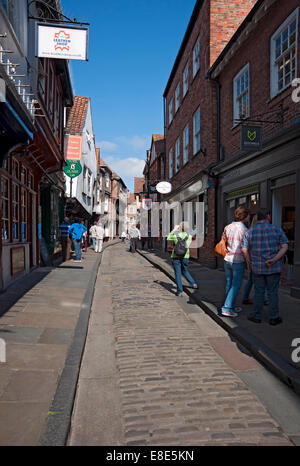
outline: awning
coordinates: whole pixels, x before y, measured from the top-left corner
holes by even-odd
[[[33,138],[33,133],[34,129],[33,122],[31,122],[25,112],[17,111],[16,108],[21,107],[17,101],[15,106],[12,102],[16,99],[11,96],[5,96],[3,89],[6,83],[0,77],[2,92],[0,102],[0,167],[2,167],[5,160],[13,149],[20,145],[24,145],[30,142]]]

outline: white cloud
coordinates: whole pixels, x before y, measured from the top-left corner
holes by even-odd
[[[107,162],[111,169],[115,171],[121,178],[138,177],[143,177],[143,170],[145,165],[145,161],[141,159],[130,157],[123,159],[117,158],[110,156],[106,156],[105,161]]]
[[[116,142],[117,140],[118,142],[126,145],[138,150],[144,149],[145,150],[147,149],[149,144],[148,137],[135,135],[137,136],[129,137],[120,137],[116,138]]]
[[[102,141],[99,143],[97,143],[97,147],[100,147],[100,149],[105,151],[112,152],[116,151],[119,147],[116,143],[109,141]]]

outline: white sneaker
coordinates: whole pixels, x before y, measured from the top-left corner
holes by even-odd
[[[231,310],[227,311],[223,311],[222,309],[222,314],[223,316],[232,317],[237,317],[238,314],[235,312]]]

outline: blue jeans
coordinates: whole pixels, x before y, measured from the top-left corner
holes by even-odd
[[[188,271],[189,259],[172,259],[172,263],[175,275],[175,280],[177,287],[177,292],[182,294],[183,290],[182,279],[181,274],[184,274],[183,275],[190,284],[192,286],[196,284],[196,282]]]
[[[248,273],[248,279],[244,287],[243,296],[243,300],[248,300],[249,298],[250,293],[253,285],[253,273],[252,271]],[[264,301],[267,301],[267,294],[266,292]]]
[[[269,304],[268,310],[269,312],[269,318],[272,319],[279,317],[279,313],[278,292],[280,281],[280,273],[278,273],[267,275],[253,274],[253,278],[255,294],[254,299],[254,317],[261,320],[264,303],[265,299],[265,295],[266,289],[268,294]]]
[[[95,251],[96,247],[96,238],[94,237],[92,237],[93,250]]]
[[[76,260],[81,260],[81,253],[82,255],[81,248],[81,240],[73,239],[73,243],[76,257]]]
[[[234,311],[235,307],[235,301],[238,293],[242,284],[245,267],[245,262],[237,263],[232,263],[224,260],[224,265],[226,277],[226,297],[225,302],[222,308],[222,310],[226,311],[230,310]]]

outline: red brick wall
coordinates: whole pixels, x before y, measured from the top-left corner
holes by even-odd
[[[206,74],[214,58],[220,53],[235,31],[236,27],[241,23],[255,2],[254,0],[240,2],[240,0],[229,1],[206,0],[203,4],[182,56],[166,97],[166,160],[167,178],[169,174],[169,150],[173,147],[173,173],[175,173],[175,144],[178,137],[180,137],[181,168],[170,180],[174,191],[203,169],[216,162],[216,146],[217,142],[216,127],[217,116],[216,99],[216,85],[210,81],[206,79]],[[214,206],[215,196],[213,186],[214,182],[212,179],[212,186],[208,191],[208,233],[204,245],[199,252],[199,259],[204,265],[215,266],[215,258],[213,250],[215,239],[215,220]],[[201,153],[193,154],[193,115],[200,106],[201,124],[201,148],[206,150],[206,157]],[[169,126],[169,101],[173,98],[175,113],[175,90],[179,81],[181,94],[180,101],[180,106]],[[183,130],[189,123],[189,161],[183,168]],[[193,79],[193,49],[199,36],[200,40],[200,69]],[[182,74],[189,60],[189,89],[186,95],[182,100]]]
[[[211,43],[210,52],[210,67],[216,59],[240,25],[255,4],[257,0],[211,0],[210,5],[210,45]]]
[[[276,2],[270,8],[251,33],[221,73],[219,79],[222,86],[221,125],[221,144],[224,145],[226,157],[229,157],[240,150],[240,125],[233,128],[233,79],[242,68],[248,63],[250,67],[250,114],[252,118],[262,114],[261,120],[274,121],[279,120],[277,113],[280,103],[288,109],[284,114],[284,126],[291,124],[296,117],[300,115],[300,104],[292,101],[291,95],[295,88],[291,86],[272,99],[270,97],[270,39],[274,33],[291,13],[299,6],[299,0],[286,0],[283,9],[281,1]],[[263,138],[270,137],[277,131],[281,129],[281,125],[277,124],[263,123]],[[298,63],[297,68],[299,77],[300,65],[300,42],[299,17],[298,22]],[[265,112],[274,111],[276,112],[267,114]]]

